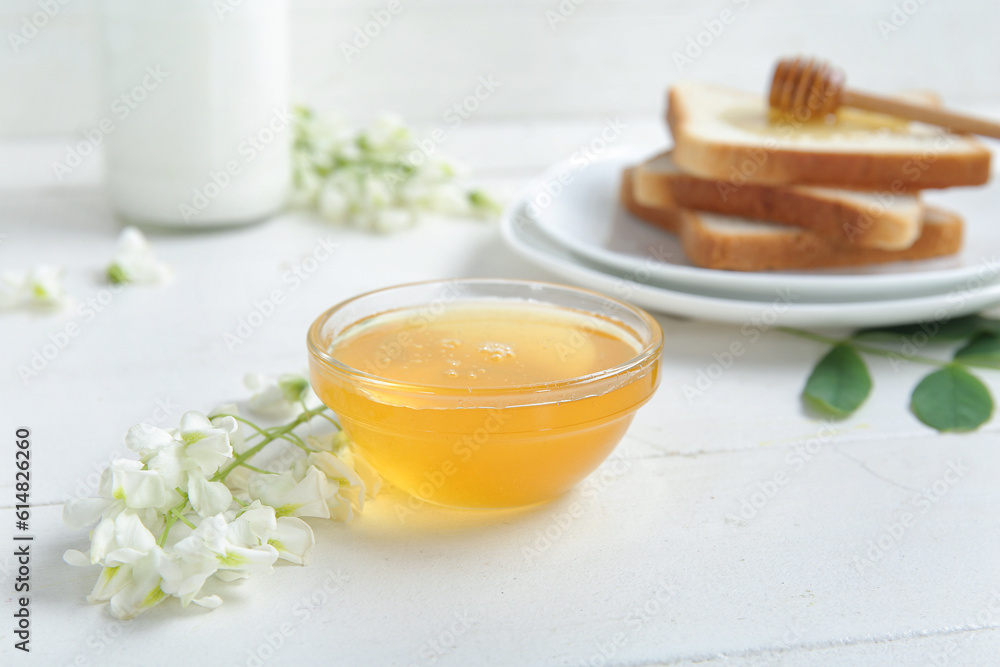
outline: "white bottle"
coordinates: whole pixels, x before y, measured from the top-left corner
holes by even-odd
[[[109,195],[117,212],[131,221],[157,225],[200,227],[248,223],[276,213],[286,202],[290,176],[291,110],[288,103],[288,25],[286,0],[102,0],[106,67],[107,118],[112,127],[104,132]]]

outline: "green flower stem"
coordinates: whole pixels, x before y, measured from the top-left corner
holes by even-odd
[[[221,414],[216,416],[227,417],[231,417],[239,422],[248,426],[255,430],[255,434],[247,439],[248,443],[251,439],[258,437],[266,438],[275,435],[280,439],[283,439],[301,448],[308,453],[313,451],[296,434],[289,432],[284,432],[285,426],[274,427],[263,429],[247,419],[231,414]],[[306,413],[308,409],[303,408]]]
[[[315,451],[309,447],[297,434],[292,433],[288,433],[281,436],[284,439],[294,444],[302,449],[308,453]]]
[[[224,481],[230,472],[255,455],[267,445],[277,439],[282,438],[299,426],[319,415],[328,409],[324,406],[313,410],[302,413],[287,425],[268,430],[266,436],[258,443],[244,452],[236,456],[232,462],[213,476],[211,481]]]
[[[324,412],[319,415],[328,421],[334,426],[335,426],[338,432],[342,430],[341,425],[334,419]]]
[[[223,413],[215,416],[222,417],[231,417],[235,420],[250,427],[255,430],[257,434],[263,437],[267,435],[266,431],[262,429],[252,422],[246,419],[236,415]]]
[[[254,472],[265,474],[278,474],[274,472],[262,469],[245,462],[241,462],[240,466],[248,469]]]
[[[187,494],[180,492],[183,497],[181,501],[167,512],[167,516],[164,529],[157,543],[160,548],[164,546],[170,531],[177,519],[180,518],[186,523],[193,528],[194,526],[183,517],[183,512],[188,502]]]
[[[402,161],[391,161],[393,162],[365,158],[349,159],[338,156],[334,158],[332,164],[326,165],[314,164],[313,169],[318,175],[325,177],[337,171],[349,168],[369,169],[376,172],[398,171],[407,174],[414,168]],[[304,147],[308,147],[307,143]]]
[[[797,329],[784,327],[778,327],[778,331],[802,338],[831,345],[846,344],[858,351],[877,356],[899,359],[902,355],[897,352],[857,342],[851,338],[843,339],[837,339]],[[937,367],[943,367],[952,362],[950,362],[917,355],[905,355],[906,361],[913,361]]]

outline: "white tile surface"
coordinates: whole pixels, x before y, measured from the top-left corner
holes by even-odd
[[[175,664],[179,660],[232,661],[235,642],[223,640],[208,645],[175,645],[170,638],[240,630],[241,637],[265,638],[289,623],[278,664],[295,664],[327,654],[333,664],[426,664],[421,655],[436,637],[447,644],[449,628],[459,618],[454,646],[438,657],[439,664],[585,664],[603,649],[615,652],[608,664],[624,665],[727,658],[733,664],[828,664],[839,659],[887,665],[900,655],[916,656],[925,664],[934,652],[949,651],[954,664],[971,664],[997,646],[997,633],[980,630],[1000,625],[1000,567],[996,563],[1000,457],[989,436],[919,438],[876,448],[870,443],[827,447],[796,474],[786,463],[787,447],[769,447],[753,452],[658,457],[631,461],[622,474],[597,475],[565,498],[532,511],[479,514],[425,508],[400,519],[392,495],[381,498],[361,520],[347,526],[315,521],[318,543],[308,570],[282,566],[274,574],[222,590],[227,603],[211,614],[164,604],[130,624],[120,624],[81,600],[92,585],[93,574],[65,566],[58,557],[63,549],[80,545],[80,538],[59,526],[59,506],[37,508],[33,522],[39,537],[34,565],[36,646],[52,664],[71,664],[77,654],[97,664],[128,664],[129,651],[148,650],[144,664]],[[788,470],[792,479],[750,519],[738,518],[740,494],[780,470]],[[952,460],[970,468],[941,499],[923,513],[912,497],[941,476]],[[917,516],[910,527],[860,570],[855,561],[908,509]],[[121,631],[122,637],[105,645],[100,637]],[[5,528],[13,522],[10,509],[0,513]],[[575,520],[568,514],[575,502],[584,509]],[[321,583],[335,576],[328,600]],[[38,433],[35,447],[44,447],[45,434]]]
[[[304,216],[290,216],[232,232],[151,236],[160,255],[175,267],[177,279],[167,287],[135,288],[118,293],[91,320],[73,310],[54,316],[7,314],[0,330],[7,368],[0,378],[3,432],[25,423],[34,431],[35,570],[35,645],[47,664],[134,664],[139,649],[150,666],[197,659],[253,665],[241,636],[265,639],[289,624],[270,665],[329,659],[332,664],[598,664],[608,651],[607,665],[686,664],[936,664],[984,664],[996,652],[1000,622],[1000,500],[995,483],[1000,470],[995,423],[970,436],[938,436],[918,424],[906,409],[907,396],[923,368],[891,369],[873,361],[877,390],[855,417],[829,428],[801,411],[797,395],[820,348],[773,331],[747,343],[747,353],[690,402],[683,393],[732,341],[746,338],[734,327],[659,317],[667,336],[663,386],[640,413],[619,452],[626,472],[592,477],[569,496],[533,511],[483,514],[424,509],[400,519],[398,496],[384,495],[350,526],[315,522],[319,543],[309,568],[282,567],[274,575],[221,591],[227,603],[211,614],[167,604],[132,623],[120,624],[82,601],[94,577],[60,562],[63,549],[83,546],[84,536],[60,526],[61,501],[92,490],[99,467],[122,448],[121,433],[133,422],[166,417],[242,397],[241,375],[248,370],[275,372],[304,366],[304,328],[326,305],[365,289],[414,279],[474,275],[546,278],[505,251],[490,224],[437,220],[394,238],[373,237],[327,226]],[[110,253],[118,227],[86,171],[77,186],[57,188],[43,171],[11,180],[0,203],[4,266],[26,266],[42,260],[65,266],[78,305],[102,294],[97,268]],[[326,236],[341,246],[235,353],[221,339],[272,289],[283,288],[282,273]],[[507,123],[457,136],[455,146],[497,146],[519,133],[537,138],[537,160],[565,146],[566,135]],[[25,386],[15,370],[71,319],[83,331]],[[483,168],[508,177],[491,182],[510,189],[535,170],[499,155]],[[49,147],[22,144],[0,152],[42,166]],[[208,636],[223,637],[204,650],[174,643],[176,636]],[[347,577],[333,593],[318,588],[331,571]],[[11,506],[11,480],[0,479],[0,506]],[[7,541],[13,513],[2,510],[0,540]],[[4,556],[4,597],[10,597],[10,557]],[[577,518],[567,518],[575,501],[583,507]],[[654,141],[654,128],[635,130]]]

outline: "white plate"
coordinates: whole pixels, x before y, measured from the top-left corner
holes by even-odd
[[[804,303],[789,288],[778,288],[765,300],[728,299],[674,290],[646,282],[649,276],[641,266],[629,273],[598,268],[549,240],[535,225],[518,219],[525,203],[520,201],[506,213],[501,223],[502,236],[509,247],[524,258],[571,282],[621,298],[651,310],[694,318],[741,324],[763,330],[778,325],[800,327],[856,327],[892,325],[930,320],[945,320],[972,313],[1000,304],[1000,284],[989,284],[984,287],[975,277],[945,293],[919,297],[846,303]]]
[[[698,268],[688,264],[677,237],[627,214],[617,202],[621,170],[646,158],[654,151],[634,148],[618,150],[603,159],[581,168],[566,162],[555,166],[526,189],[520,202],[534,202],[531,218],[551,241],[601,266],[626,272],[645,271],[660,285],[722,298],[772,298],[777,289],[790,289],[805,302],[835,302],[910,297],[946,292],[985,275],[994,280],[1000,273],[1000,220],[994,220],[1000,199],[1000,185],[996,181],[987,187],[955,189],[933,193],[925,198],[962,213],[968,223],[963,252],[955,256],[930,260],[813,271],[747,273]]]

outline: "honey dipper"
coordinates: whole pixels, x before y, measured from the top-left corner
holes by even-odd
[[[940,109],[857,91],[844,89],[845,78],[842,71],[823,61],[810,58],[782,58],[776,65],[770,89],[769,100],[770,106],[795,116],[802,120],[821,119],[841,106],[846,106],[877,112],[944,127],[954,132],[978,134],[1000,139],[1000,124]]]

